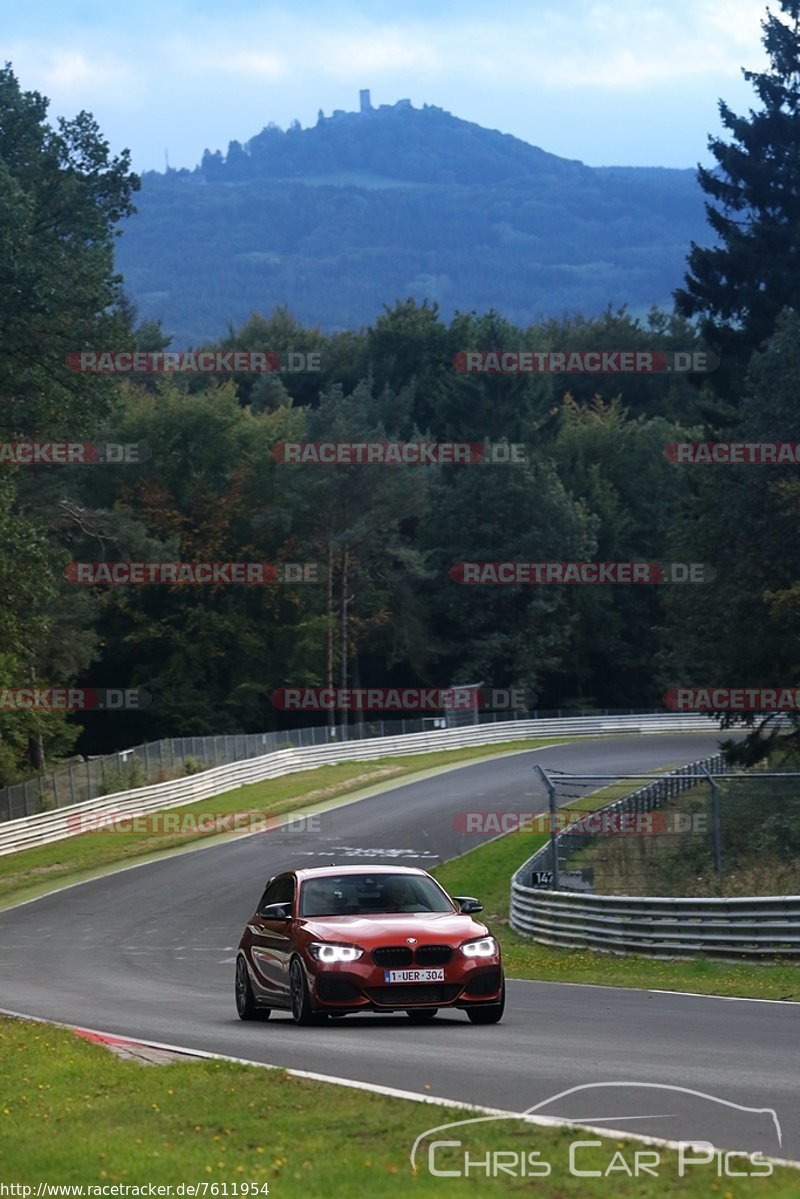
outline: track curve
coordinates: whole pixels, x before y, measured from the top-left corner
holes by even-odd
[[[718,738],[713,732],[597,738],[503,757],[395,788],[321,814],[319,834],[258,834],[126,870],[65,889],[0,913],[0,1007],[102,1030],[509,1110],[523,1110],[573,1086],[623,1080],[631,1085],[621,1090],[580,1092],[541,1113],[672,1139],[708,1139],[722,1145],[800,1159],[800,1111],[797,1100],[797,1005],[564,984],[510,981],[506,1019],[491,1030],[471,1026],[462,1014],[441,1015],[429,1026],[412,1025],[404,1016],[353,1016],[316,1028],[297,1028],[282,1013],[255,1027],[237,1021],[232,996],[233,960],[238,938],[268,874],[317,857],[429,866],[473,848],[480,838],[453,830],[453,816],[462,811],[544,811],[547,800],[531,767],[536,763],[572,772],[635,773],[693,760],[716,751]],[[744,1108],[774,1108],[781,1118],[782,1145],[760,1118],[726,1107],[652,1089],[653,1082],[712,1094]]]

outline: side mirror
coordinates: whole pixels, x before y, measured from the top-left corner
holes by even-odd
[[[483,911],[483,905],[474,897],[463,896],[461,897],[453,897],[454,902],[458,904],[462,914],[474,914]]]
[[[263,919],[272,920],[291,920],[291,903],[273,903],[261,908],[258,913]]]

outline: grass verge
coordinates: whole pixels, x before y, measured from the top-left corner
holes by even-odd
[[[510,879],[515,870],[549,839],[546,833],[520,833],[500,837],[430,871],[450,894],[479,896],[485,907],[484,917],[501,943],[506,972],[512,978],[692,992],[715,995],[800,1001],[800,966],[786,962],[717,961],[712,959],[662,960],[630,955],[615,955],[586,950],[560,949],[538,944],[518,935],[509,926]],[[593,810],[625,793],[631,785],[622,783],[575,802],[569,807]]]
[[[377,792],[386,784],[472,762],[543,746],[562,744],[579,738],[559,738],[518,740],[499,747],[484,745],[446,751],[324,766],[238,788],[200,802],[166,810],[177,813],[185,823],[238,812],[262,812],[273,816],[288,815],[313,806],[319,810],[353,793],[372,786]],[[114,832],[108,830],[82,833],[54,843],[0,856],[0,907],[42,894],[58,885],[96,875],[112,868],[221,836],[214,830],[182,833]]]
[[[635,1151],[646,1148],[630,1140],[603,1139],[599,1148],[581,1149],[576,1160],[579,1169],[601,1171],[600,1178],[577,1177],[569,1172],[569,1142],[596,1137],[502,1120],[436,1134],[438,1138],[461,1139],[463,1147],[437,1150],[433,1163],[440,1170],[464,1170],[464,1150],[474,1160],[492,1149],[526,1155],[537,1151],[552,1171],[548,1177],[483,1176],[473,1168],[470,1177],[436,1177],[430,1174],[425,1142],[415,1176],[408,1158],[414,1141],[425,1129],[471,1117],[476,1113],[420,1104],[292,1077],[283,1071],[215,1061],[186,1061],[147,1067],[117,1059],[104,1048],[81,1040],[68,1030],[4,1018],[0,1022],[0,1155],[4,1183],[131,1187],[207,1183],[206,1196],[235,1195],[233,1184],[250,1184],[280,1199],[387,1197],[430,1194],[440,1199],[455,1199],[490,1189],[493,1194],[535,1193],[542,1199],[607,1199],[611,1186],[615,1195],[645,1199],[679,1194],[687,1199],[706,1199],[710,1192],[723,1199],[746,1195],[767,1199],[794,1199],[798,1192],[798,1171],[777,1166],[770,1177],[731,1182],[717,1178],[715,1165],[690,1167],[680,1179],[675,1151],[647,1148],[658,1154],[657,1177],[626,1178],[621,1161],[632,1171]]]

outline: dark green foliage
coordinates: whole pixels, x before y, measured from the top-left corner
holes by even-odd
[[[95,427],[111,405],[115,389],[109,381],[68,370],[66,356],[73,351],[125,340],[128,335],[112,263],[113,226],[132,211],[131,196],[139,181],[128,170],[128,154],[110,160],[107,145],[87,112],[53,128],[46,123],[47,101],[36,92],[22,92],[9,65],[0,70],[0,441],[58,437],[79,440]],[[0,481],[0,686],[11,688],[68,683],[91,658],[95,638],[90,629],[91,603],[85,594],[69,605],[62,570],[68,559],[64,531],[94,520],[75,505],[75,473],[60,467],[18,467],[1,464]],[[0,778],[10,781],[32,764],[41,764],[47,755],[68,752],[77,730],[66,725],[63,714],[5,710],[0,711]]]
[[[112,272],[112,229],[132,208],[127,156],[113,161],[89,116],[49,129],[41,96],[21,93],[9,68],[0,74],[0,372],[3,437],[43,435],[147,443],[152,455],[138,466],[0,468],[0,686],[67,683],[148,689],[154,701],[142,712],[72,718],[0,712],[0,785],[69,750],[82,724],[81,749],[96,752],[160,737],[260,731],[304,722],[272,706],[269,692],[292,685],[447,686],[462,681],[539,692],[539,708],[658,708],[669,685],[791,685],[798,673],[798,487],[793,468],[676,467],[663,457],[666,442],[714,435],[799,441],[800,327],[794,308],[796,121],[784,120],[797,79],[796,34],[770,17],[767,37],[778,76],[753,77],[774,120],[761,125],[750,158],[719,150],[729,178],[705,176],[703,185],[730,211],[716,226],[721,248],[692,254],[694,278],[679,316],[650,305],[670,288],[669,265],[698,227],[696,186],[684,173],[588,169],[433,110],[392,109],[319,122],[313,131],[268,129],[248,144],[205,156],[199,171],[148,176],[138,217],[122,238],[126,293]],[[707,316],[707,333],[728,354],[719,382],[694,388],[685,375],[463,375],[453,361],[464,350],[703,350],[708,346],[686,314]],[[65,355],[80,348],[185,346],[189,340],[233,349],[319,352],[323,370],[304,374],[153,377],[123,381],[69,372]],[[717,569],[717,582],[701,586],[468,586],[454,581],[450,567],[461,561],[702,561]],[[524,448],[524,465],[289,467],[272,453],[280,440],[419,440],[511,442]],[[317,562],[317,585],[73,587],[62,576],[68,561]],[[752,249],[775,251],[750,298]],[[732,224],[749,204],[760,218],[742,232]],[[741,752],[756,760],[765,750],[755,738]],[[747,122],[729,126],[744,143],[751,136]]]
[[[446,320],[458,310],[497,310],[520,326],[575,310],[594,315],[625,302],[642,314],[653,304],[665,305],[680,279],[686,245],[703,232],[702,196],[693,171],[587,167],[425,105],[421,110],[403,106],[327,119],[304,131],[267,128],[243,147],[232,141],[226,154],[206,152],[199,169],[145,174],[138,215],[127,223],[116,261],[146,318],[161,318],[180,348],[217,337],[226,319],[241,327],[252,314],[286,304],[302,322],[329,330],[355,328],[375,322],[385,305],[407,299],[437,301]]]
[[[685,316],[701,318],[703,335],[724,360],[716,381],[725,390],[735,389],[753,351],[762,347],[773,332],[776,318],[783,307],[797,307],[800,300],[800,16],[799,0],[780,0],[780,14],[769,11],[762,25],[769,66],[764,72],[743,71],[744,78],[752,83],[762,107],[746,116],[736,116],[724,101],[719,101],[720,118],[732,141],[712,136],[708,145],[719,166],[712,171],[699,167],[699,183],[708,197],[706,212],[717,243],[709,248],[692,243],[685,286],[676,292],[677,309]]]

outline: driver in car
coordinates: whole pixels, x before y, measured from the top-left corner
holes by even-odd
[[[385,908],[386,912],[415,912],[419,910],[419,906],[413,897],[406,881],[401,878],[388,880],[384,888]]]

